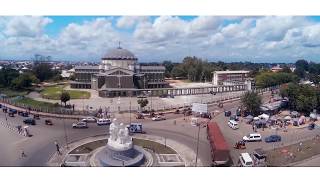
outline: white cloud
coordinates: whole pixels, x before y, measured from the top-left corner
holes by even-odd
[[[214,30],[218,28],[223,20],[221,17],[211,16],[200,16],[191,21],[190,25],[189,25],[191,30],[194,31],[205,31]]]
[[[72,23],[67,26],[60,34],[58,41],[61,47],[64,47],[65,53],[70,54],[78,53],[80,55],[86,55],[91,54],[100,55],[108,49],[112,47],[115,47],[118,41],[121,41],[121,38],[117,32],[113,29],[112,25],[111,20],[104,18],[98,18],[92,21],[87,21],[82,24],[78,24]]]
[[[156,18],[154,22],[153,23],[149,22],[142,22],[138,24],[134,32],[134,36],[137,40],[141,41],[150,42],[159,42],[166,41],[178,38],[178,37],[182,38],[186,34],[186,30],[187,22],[183,20],[178,17],[166,16],[161,16],[157,18]]]
[[[149,17],[145,16],[123,16],[119,18],[118,19],[116,25],[119,28],[124,28],[126,29],[134,27],[137,23],[147,21],[149,20]]]
[[[256,27],[252,29],[251,34],[253,36],[257,38],[260,38],[267,41],[281,41],[284,37],[288,30],[292,28],[301,27],[306,25],[310,23],[305,19],[307,18],[296,16],[267,16],[256,20]]]
[[[250,18],[248,19],[244,19],[238,23],[233,23],[228,25],[224,27],[223,27],[221,31],[223,35],[228,37],[235,38],[242,38],[248,36],[248,31],[251,27],[252,29],[252,24],[254,20]]]
[[[214,34],[210,39],[209,43],[212,45],[217,45],[223,43],[225,39],[223,35],[220,33],[216,33],[218,34]]]
[[[45,26],[53,22],[53,20],[49,18],[45,17],[41,17],[23,16],[17,16],[9,19],[6,24],[4,31],[3,31],[6,36],[10,36],[21,37],[21,36],[28,37],[33,37],[40,36],[43,34],[43,30]]]
[[[47,25],[55,22],[49,17],[37,17],[26,16],[22,17],[0,17],[0,57],[21,56],[29,58],[36,53],[42,53],[64,59],[72,58],[76,60],[91,59],[99,60],[108,49],[116,47],[120,40],[123,47],[133,52],[141,60],[151,61],[168,59],[179,60],[188,55],[193,55],[208,59],[215,58],[222,59],[226,58],[244,60],[253,59],[290,59],[294,61],[297,56],[315,57],[319,57],[320,43],[320,23],[304,17],[271,16],[265,17],[245,17],[201,16],[190,19],[173,16],[162,16],[154,18],[142,16],[126,16],[115,18],[99,18],[78,23],[71,23],[59,30],[58,34],[53,37],[44,32]]]

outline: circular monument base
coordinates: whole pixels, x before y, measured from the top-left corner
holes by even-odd
[[[133,146],[132,148],[125,150],[119,150],[115,149],[111,146],[107,146],[96,153],[95,157],[98,161],[101,166],[112,167],[120,167],[124,166],[129,167],[140,166],[144,163],[145,159],[144,152],[143,148],[142,148],[138,146]]]

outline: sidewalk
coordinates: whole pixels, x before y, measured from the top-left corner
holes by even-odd
[[[56,114],[42,112],[34,111],[31,110],[30,113],[33,114],[39,114],[40,116],[49,117],[58,118],[75,119],[81,119],[87,116],[77,115],[72,115]],[[9,108],[18,110],[19,111],[26,111],[30,112],[28,110],[23,108],[14,106],[3,102],[1,102],[1,104]]]

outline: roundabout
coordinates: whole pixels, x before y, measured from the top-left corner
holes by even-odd
[[[119,154],[114,154],[119,151],[112,149],[112,151],[108,145],[108,139],[105,134],[100,136],[87,138],[71,143],[68,148],[65,147],[61,149],[61,154],[55,153],[52,155],[47,163],[47,166],[52,166],[56,167],[60,166],[79,167],[105,167],[103,166],[124,167],[136,166],[145,167],[176,167],[193,166],[193,163],[189,161],[190,155],[185,152],[190,153],[191,149],[185,150],[182,144],[178,144],[172,140],[168,140],[167,144],[163,144],[159,142],[161,137],[147,135],[132,138],[133,142],[133,148],[136,153],[135,158],[130,158],[130,151],[128,155],[121,151]],[[181,147],[177,149],[172,149],[172,142]],[[194,156],[194,152],[190,154]],[[201,164],[201,161],[197,163]]]
[[[132,136],[129,135],[127,127],[123,123],[119,123],[116,119],[110,126],[108,135],[103,135],[95,136],[75,141],[60,149],[60,154],[58,151],[52,155],[47,163],[47,166],[60,166],[83,167],[136,167],[140,166],[147,167],[153,166],[160,167],[194,166],[194,162],[195,152],[190,148],[183,144],[171,139],[164,139],[158,136],[143,134],[135,134]],[[201,160],[199,160],[197,165],[202,166]]]

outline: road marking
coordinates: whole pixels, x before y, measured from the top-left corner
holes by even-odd
[[[24,135],[23,131],[19,132],[18,131],[16,127],[13,127],[8,124],[8,123],[1,121],[0,120],[0,124],[4,127],[8,129],[13,132],[15,132],[23,136],[24,136]]]

